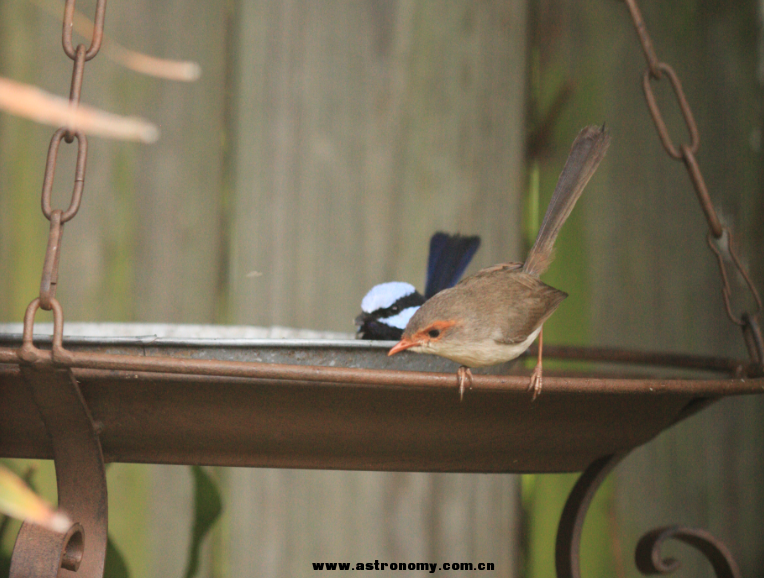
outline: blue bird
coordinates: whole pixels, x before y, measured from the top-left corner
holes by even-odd
[[[480,236],[472,236],[452,235],[437,231],[431,238],[424,295],[420,294],[413,285],[403,282],[389,282],[377,285],[366,294],[361,303],[362,312],[355,319],[357,338],[371,340],[399,340],[409,320],[422,304],[440,291],[454,286],[460,279],[480,245]]]

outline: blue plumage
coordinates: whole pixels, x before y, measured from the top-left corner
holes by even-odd
[[[460,279],[480,245],[480,236],[473,236],[451,235],[441,232],[437,232],[431,237],[429,253],[426,284],[424,298],[428,299],[444,289],[454,286]]]
[[[363,339],[388,340],[400,340],[407,321],[424,301],[440,291],[453,286],[458,282],[480,245],[480,237],[474,236],[452,235],[438,231],[431,238],[428,260],[425,295],[423,296],[407,283],[390,282],[375,286],[365,296],[362,303],[362,312],[356,319],[357,337]]]

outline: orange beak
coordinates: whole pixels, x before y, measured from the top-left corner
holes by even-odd
[[[389,350],[388,355],[389,356],[393,355],[402,351],[418,345],[418,342],[407,338],[403,338],[394,346]]]

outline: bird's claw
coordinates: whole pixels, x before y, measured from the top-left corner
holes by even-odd
[[[473,384],[471,371],[469,367],[464,366],[460,366],[457,371],[458,384],[459,384],[460,401],[462,401],[466,383],[468,382],[470,391],[472,388],[472,384]]]
[[[540,365],[536,365],[530,379],[529,391],[533,391],[532,400],[533,401],[540,395],[542,388],[542,369]]]

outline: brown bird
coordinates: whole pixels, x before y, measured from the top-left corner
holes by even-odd
[[[456,286],[439,292],[421,306],[409,321],[399,342],[389,351],[388,356],[410,348],[413,352],[439,355],[462,364],[457,373],[460,395],[464,394],[465,384],[472,384],[471,368],[502,363],[516,358],[526,350],[541,332],[543,323],[555,311],[567,294],[543,283],[539,278],[553,259],[553,246],[559,232],[585,187],[606,153],[611,138],[604,127],[589,126],[583,129],[575,139],[533,246],[524,264],[512,262],[495,265],[463,279]],[[540,338],[538,362],[532,374],[529,389],[533,391],[533,400],[540,393],[542,386],[542,343]]]

